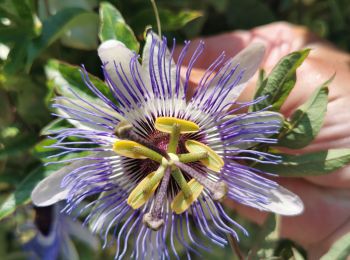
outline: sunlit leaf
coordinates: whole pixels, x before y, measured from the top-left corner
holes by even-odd
[[[305,50],[294,52],[282,58],[274,68],[268,76],[261,84],[257,90],[255,98],[266,96],[267,97],[260,102],[255,104],[250,107],[250,110],[254,111],[258,111],[267,107],[271,105],[272,107],[268,110],[278,111],[293,88],[295,84],[296,80],[296,70],[302,63],[308,55],[311,49],[305,49]]]
[[[307,102],[298,108],[293,114],[288,122],[290,126],[284,131],[280,135],[278,145],[290,148],[296,149],[304,147],[310,143],[316,136],[321,128],[322,127],[326,111],[328,100],[328,85],[331,81],[326,81],[322,86],[317,89]]]

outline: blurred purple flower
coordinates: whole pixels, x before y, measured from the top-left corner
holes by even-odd
[[[244,108],[259,100],[242,104],[235,101],[258,68],[264,54],[264,47],[259,44],[252,44],[233,58],[227,59],[224,54],[220,55],[207,70],[191,98],[186,99],[191,71],[196,60],[203,53],[204,43],[200,43],[190,58],[183,82],[180,77],[181,67],[189,49],[190,42],[186,42],[176,65],[173,60],[175,42],[169,52],[166,38],[160,39],[153,33],[148,33],[143,53],[142,66],[139,62],[139,56],[128,49],[120,41],[112,40],[102,43],[98,50],[103,66],[103,71],[110,95],[94,86],[85,70],[82,72],[86,85],[99,98],[95,101],[73,91],[71,97],[57,97],[54,106],[60,116],[76,126],[54,132],[57,143],[51,147],[63,149],[62,154],[90,151],[90,155],[60,162],[69,164],[42,181],[32,193],[33,202],[38,206],[46,206],[61,200],[66,200],[65,212],[79,214],[90,212],[84,221],[105,240],[104,247],[114,243],[118,244],[115,258],[120,258],[130,253],[132,258],[179,258],[177,245],[181,245],[188,258],[192,253],[199,254],[198,249],[208,250],[206,239],[222,247],[228,243],[226,235],[230,234],[239,240],[234,227],[247,232],[226,214],[220,202],[226,196],[240,203],[263,210],[285,215],[295,215],[302,212],[303,205],[299,198],[273,181],[264,177],[264,173],[248,166],[246,162],[276,163],[278,158],[249,148],[261,143],[273,143],[277,141],[270,137],[279,131],[282,120],[279,114],[265,111],[238,114]],[[91,203],[81,209],[79,205],[87,197]],[[236,104],[237,109],[229,110],[232,104]]]
[[[78,260],[79,258],[75,247],[71,239],[73,237],[89,245],[92,249],[97,250],[98,246],[98,241],[91,233],[78,222],[74,222],[71,217],[59,212],[61,208],[58,203],[54,205],[46,207],[35,207],[35,223],[27,224],[22,228],[20,235],[23,239],[28,239],[28,233],[31,239],[22,244],[24,250],[28,253],[28,259],[33,260],[50,260],[61,259]]]

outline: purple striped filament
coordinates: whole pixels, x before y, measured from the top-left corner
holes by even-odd
[[[252,44],[233,58],[227,59],[224,54],[220,55],[207,70],[190,101],[186,99],[192,69],[197,59],[204,52],[204,42],[200,43],[195,51],[190,57],[183,81],[180,76],[181,67],[188,52],[190,43],[186,41],[176,65],[173,60],[174,46],[169,52],[166,38],[159,39],[154,33],[148,33],[140,65],[138,55],[126,48],[123,43],[113,40],[102,43],[98,50],[106,82],[112,95],[109,99],[90,81],[86,70],[81,71],[86,85],[97,98],[93,99],[74,93],[68,97],[60,97],[55,100],[54,106],[59,117],[67,119],[75,127],[57,131],[52,134],[57,141],[52,147],[63,149],[61,155],[88,151],[90,155],[59,161],[67,165],[41,182],[32,193],[33,202],[39,206],[46,206],[61,200],[66,200],[65,212],[78,215],[87,215],[84,222],[104,240],[104,247],[116,244],[116,260],[126,256],[134,258],[179,258],[179,250],[188,257],[210,249],[207,240],[219,246],[227,245],[227,234],[239,239],[236,230],[247,233],[242,227],[227,215],[219,201],[215,200],[214,187],[222,183],[227,186],[227,198],[258,209],[285,215],[294,215],[302,213],[303,205],[297,196],[265,177],[265,173],[248,166],[245,162],[277,163],[279,158],[250,148],[262,143],[272,144],[277,141],[270,136],[278,133],[282,120],[279,114],[266,111],[233,114],[239,110],[229,110],[245,87],[248,80],[254,75],[264,55],[264,47],[259,44]],[[219,161],[224,161],[218,172],[200,160],[183,163],[169,154],[176,154],[180,159],[180,154],[189,153],[188,140],[193,140],[210,148],[210,153]],[[156,128],[157,121],[161,118],[181,119],[199,126],[197,132],[180,134],[176,142],[176,149],[169,153],[168,147],[172,135]],[[142,181],[149,183],[148,175],[159,168],[162,162],[158,155],[165,160],[164,169],[159,172],[159,182],[152,194],[137,207],[127,200]],[[187,205],[181,213],[177,214],[172,203],[178,194],[186,191],[186,185],[192,178],[204,187],[196,198]],[[128,141],[134,141],[159,154],[151,160],[146,152],[145,158],[133,158],[136,148],[126,148],[127,157],[114,148],[129,145]],[[132,133],[122,137],[116,135],[116,127],[124,122],[131,126]],[[149,214],[164,223],[154,231],[144,223]],[[174,170],[179,168],[183,178],[175,179]],[[251,103],[238,104],[240,108],[248,107]],[[88,203],[82,204],[85,199]]]

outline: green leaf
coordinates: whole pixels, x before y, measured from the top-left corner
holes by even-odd
[[[67,30],[74,19],[79,16],[78,15],[89,12],[85,10],[80,8],[66,8],[52,16],[50,16],[47,20],[43,21],[42,35],[36,39],[28,45],[28,57],[26,65],[27,70],[29,70],[33,62],[42,51],[43,51],[50,45],[60,37],[61,37],[63,33]]]
[[[76,16],[69,26],[71,28],[66,32],[65,32],[61,39],[62,44],[68,47],[84,50],[96,50],[98,46],[98,24],[99,18],[97,14],[93,12],[87,12],[89,13],[84,13]]]
[[[20,17],[21,25],[26,27],[28,29],[32,29],[34,33],[34,14],[30,4],[28,0],[12,0],[12,4],[13,4],[17,13],[18,17]]]
[[[58,169],[53,167],[47,168],[49,167],[40,166],[28,174],[22,182],[18,184],[14,192],[10,194],[0,206],[0,220],[8,216],[14,212],[16,208],[25,204],[30,201],[31,192],[38,182],[39,182],[44,178]]]
[[[179,29],[183,27],[190,22],[204,15],[203,14],[203,13],[199,11],[193,10],[185,10],[178,12],[174,13],[173,11],[166,9],[159,9],[159,14],[162,26],[163,26],[164,30],[171,31]]]
[[[279,141],[278,145],[294,149],[302,148],[309,144],[318,134],[323,124],[324,119],[326,112],[328,100],[328,86],[333,78],[332,78],[319,87],[313,94],[306,103],[299,107],[293,114],[288,122],[289,127],[279,135]]]
[[[270,213],[262,226],[257,232],[255,235],[254,243],[251,248],[251,249],[248,254],[248,259],[255,259],[258,253],[259,249],[261,249],[265,243],[264,242],[268,239],[274,239],[277,235],[278,237],[278,227],[276,219],[278,217],[274,214]]]
[[[347,259],[348,256],[349,258],[350,252],[350,233],[347,233],[347,234],[343,236],[332,245],[330,249],[326,254],[321,257],[321,260],[336,260]]]
[[[324,151],[299,155],[277,154],[281,156],[281,163],[275,165],[269,164],[258,164],[254,167],[256,167],[267,172],[276,174],[280,176],[291,177],[299,177],[312,176],[323,175],[334,171],[341,168],[350,163],[350,149],[332,149],[330,150]]]
[[[98,99],[95,94],[92,93],[86,85],[84,81],[80,72],[81,68],[77,66],[75,66],[56,60],[50,60],[47,64],[46,68],[46,73],[48,78],[54,82],[54,85],[58,94],[68,97],[76,98],[69,89],[71,89],[83,97],[91,101],[97,101]],[[104,82],[98,78],[88,73],[90,80],[99,91],[107,97],[113,100],[112,93]]]
[[[48,148],[46,147],[56,143],[56,140],[47,138],[44,139],[36,144],[32,150],[32,155],[34,156],[43,162],[55,161],[53,160],[47,159],[48,156],[51,156],[60,152],[60,150],[56,148]]]
[[[261,84],[257,90],[255,95],[255,99],[259,97],[266,96],[266,98],[260,102],[250,107],[250,111],[258,111],[272,105],[272,107],[268,110],[274,111],[278,111],[293,88],[295,84],[296,80],[296,70],[302,63],[308,55],[311,49],[305,49],[305,50],[294,52],[288,55],[281,59],[278,63],[273,69],[269,75]]]
[[[16,42],[12,48],[11,48],[3,68],[4,74],[8,74],[13,75],[18,73],[19,72],[24,70],[24,65],[26,61],[27,50],[26,48],[29,43],[28,39],[24,38],[20,43],[20,41]]]
[[[133,50],[138,54],[139,48],[139,44],[131,28],[126,24],[124,19],[119,11],[111,4],[103,1],[100,5],[100,26],[99,37],[102,42],[112,39],[118,40],[122,42],[131,50]]]
[[[190,22],[198,18],[203,16],[203,12],[195,10],[184,10],[179,12],[175,12],[169,9],[159,8],[159,13],[162,29],[164,31],[172,31],[180,29],[186,25]],[[155,28],[157,27],[155,17],[149,15],[154,11],[150,8],[146,8],[139,12],[134,16],[130,22],[136,32],[140,32],[144,31],[145,25],[150,25]]]
[[[6,138],[6,142],[4,145],[0,145],[0,160],[5,158],[9,156],[17,156],[25,152],[32,147],[33,147],[36,141],[34,136],[32,134],[22,133],[22,134],[12,138]]]

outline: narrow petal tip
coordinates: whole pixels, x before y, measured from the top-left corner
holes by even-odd
[[[34,205],[40,207],[44,207],[52,205],[62,200],[66,199],[67,195],[68,195],[68,191],[60,187],[60,183],[54,183],[51,178],[46,178],[37,185],[34,189],[31,194],[31,198]]]
[[[294,216],[302,214],[304,210],[304,205],[300,198],[295,194],[284,188],[280,186],[276,189],[271,191],[272,194],[271,203],[266,206],[266,208],[270,211],[281,215],[288,216]]]

